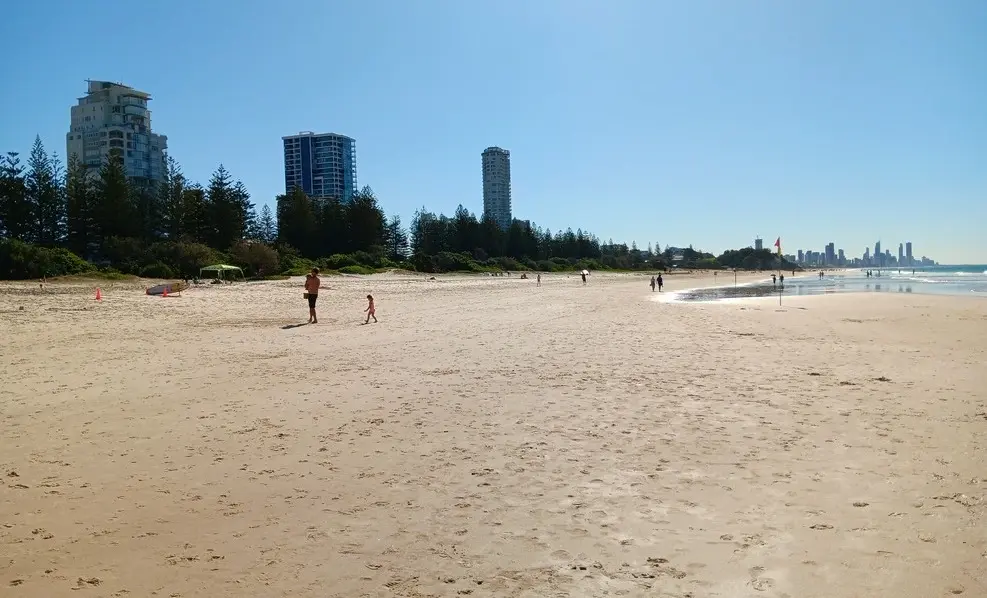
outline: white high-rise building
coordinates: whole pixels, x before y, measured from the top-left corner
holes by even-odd
[[[151,132],[151,114],[146,105],[151,95],[119,83],[89,80],[87,95],[78,99],[78,105],[71,107],[71,127],[67,137],[67,158],[74,155],[91,170],[98,169],[111,153],[117,154],[122,158],[126,174],[130,177],[156,182],[163,179],[166,165],[167,137]]]
[[[286,194],[299,187],[310,197],[328,198],[333,197],[344,203],[349,203],[357,192],[357,176],[355,152],[355,140],[350,137],[333,133],[316,134],[308,130],[295,135],[283,137],[284,154],[285,186]]]
[[[492,219],[504,230],[508,229],[512,223],[511,194],[510,151],[497,147],[490,147],[482,152],[483,196],[484,216]]]

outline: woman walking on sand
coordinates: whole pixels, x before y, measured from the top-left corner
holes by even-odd
[[[659,274],[656,280],[657,285],[658,287],[658,291],[661,292],[663,285],[663,279],[661,274]]]
[[[313,324],[317,323],[316,304],[321,283],[319,276],[319,268],[313,268],[310,274],[306,275],[305,290],[305,295],[308,301],[310,315],[308,323]]]

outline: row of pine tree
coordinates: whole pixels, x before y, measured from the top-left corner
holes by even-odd
[[[516,219],[506,231],[491,220],[478,217],[460,205],[451,218],[422,209],[416,212],[408,231],[396,214],[388,220],[372,190],[366,186],[345,203],[337,199],[310,198],[299,190],[276,197],[276,214],[265,204],[258,213],[245,186],[220,164],[205,186],[187,179],[176,161],[169,156],[163,181],[153,185],[127,177],[121,158],[111,155],[94,174],[72,155],[64,167],[57,155],[47,153],[39,137],[25,162],[16,152],[0,157],[0,236],[43,247],[62,247],[94,263],[121,261],[119,247],[149,247],[162,242],[197,243],[225,253],[244,239],[275,247],[282,253],[315,260],[333,255],[358,253],[371,256],[370,264],[411,262],[421,269],[434,270],[459,265],[438,263],[424,258],[452,253],[477,263],[504,264],[507,259],[530,267],[553,268],[591,260],[605,267],[634,269],[658,265],[662,257],[658,245],[639,252],[637,246],[604,242],[580,229],[553,232]]]

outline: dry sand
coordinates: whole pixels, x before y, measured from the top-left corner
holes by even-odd
[[[585,288],[575,277],[545,276],[543,287],[515,278],[326,278],[319,325],[284,328],[308,318],[300,281],[195,288],[178,298],[145,297],[136,284],[103,285],[103,303],[93,301],[94,284],[53,284],[43,296],[33,284],[0,283],[0,596],[32,597],[127,596],[199,597],[452,596],[888,597],[987,596],[987,359],[987,301],[909,295],[854,295],[731,304],[686,305],[653,301],[646,276],[594,276]],[[362,327],[366,293],[375,293],[380,323]],[[670,288],[712,283],[712,277],[672,276]]]

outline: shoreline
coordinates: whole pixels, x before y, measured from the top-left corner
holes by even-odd
[[[823,286],[829,284],[847,284],[846,280],[838,277],[835,281],[827,275],[826,277],[804,276],[786,277],[786,282],[798,285],[794,294],[788,285],[772,285],[770,277],[749,280],[732,285],[698,286],[680,290],[661,302],[692,303],[715,303],[770,299],[778,299],[779,295],[785,300],[810,296],[853,295],[910,295],[955,297],[960,298],[987,299],[987,291],[980,291],[972,289],[951,289],[921,280],[895,280],[851,279],[849,284],[860,285],[867,281],[865,288],[844,288]],[[682,295],[702,295],[704,291],[723,291],[717,296],[710,292],[710,298],[682,298]],[[810,284],[804,293],[802,285]],[[756,290],[752,293],[745,293],[744,290]],[[738,289],[735,296],[731,289]],[[897,290],[891,285],[898,285]],[[886,285],[888,289],[881,289]],[[870,289],[873,284],[876,288]]]

